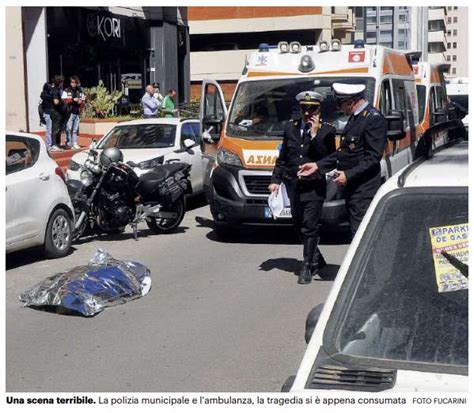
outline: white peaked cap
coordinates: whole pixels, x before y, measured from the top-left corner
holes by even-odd
[[[332,87],[334,91],[337,95],[342,97],[347,96],[347,97],[354,96],[361,94],[366,88],[367,87],[363,84],[355,84],[337,83],[333,83]]]

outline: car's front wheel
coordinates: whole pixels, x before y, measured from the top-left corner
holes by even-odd
[[[58,258],[67,255],[70,249],[72,240],[72,223],[69,214],[64,209],[60,208],[52,213],[48,222],[46,232],[44,248],[45,250],[45,255],[50,258]]]

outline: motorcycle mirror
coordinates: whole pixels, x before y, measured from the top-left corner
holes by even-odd
[[[97,141],[94,137],[94,140],[93,138],[89,146],[89,149],[94,149],[97,143]]]
[[[126,164],[133,168],[137,167],[138,165],[132,161],[127,161]]]
[[[94,156],[95,158],[98,154],[98,153],[95,149],[90,149],[90,154]]]

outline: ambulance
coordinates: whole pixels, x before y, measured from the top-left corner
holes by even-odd
[[[301,115],[295,96],[301,91],[313,90],[326,97],[322,107],[322,120],[333,124],[340,135],[349,117],[338,111],[331,85],[335,82],[366,85],[366,98],[385,115],[388,127],[387,145],[382,164],[382,173],[385,180],[411,161],[419,122],[417,93],[411,61],[405,53],[380,46],[366,45],[359,40],[352,45],[343,45],[335,39],[330,42],[322,41],[313,46],[303,46],[297,42],[280,42],[277,46],[261,45],[257,51],[248,56],[228,110],[219,83],[209,79],[203,80],[200,113],[203,142],[203,159],[204,185],[217,233],[225,234],[229,227],[245,224],[262,224],[275,223],[270,213],[267,203],[270,179],[281,145],[284,123]],[[344,201],[334,183],[329,183],[321,221],[326,224],[339,224],[347,219]],[[290,223],[291,214],[288,208],[285,217],[275,222]],[[336,139],[336,147],[339,141],[339,135]]]
[[[446,91],[446,86],[443,73],[450,69],[448,64],[431,64],[427,62],[418,62],[412,65],[415,77],[418,103],[419,124],[418,131],[418,135],[422,135],[428,128],[442,122],[444,122],[455,117],[455,114],[449,112],[448,98]]]

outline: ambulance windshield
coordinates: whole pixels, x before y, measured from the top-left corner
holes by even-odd
[[[249,139],[274,139],[283,136],[283,125],[291,119],[295,119],[301,116],[299,105],[295,98],[298,93],[308,90],[312,90],[321,94],[325,97],[321,110],[321,119],[334,125],[340,133],[344,127],[349,117],[338,111],[331,86],[335,82],[358,84],[366,84],[366,97],[372,104],[374,96],[375,79],[364,77],[329,77],[311,78],[307,77],[299,79],[291,78],[244,82],[239,85],[230,112],[227,130],[228,136],[236,136]]]

